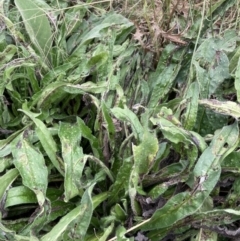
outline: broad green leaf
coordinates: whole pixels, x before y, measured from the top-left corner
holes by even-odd
[[[62,154],[64,162],[65,170],[64,187],[65,191],[64,196],[64,200],[67,202],[72,198],[79,194],[79,189],[81,189],[81,180],[83,169],[87,161],[83,153],[82,147],[80,147],[81,135],[81,130],[78,124],[63,123],[63,121],[60,125],[58,134],[61,142],[62,150]]]
[[[133,145],[133,148],[134,166],[139,174],[144,174],[148,173],[150,167],[157,153],[158,149],[158,140],[155,135],[145,131],[143,135],[142,142],[137,146]]]
[[[236,44],[238,40],[239,42],[239,37],[236,32],[236,31],[232,29],[229,29],[225,31],[223,37],[218,37],[216,40],[217,50],[222,50],[226,52],[233,52],[236,47]]]
[[[142,139],[143,133],[143,128],[137,116],[130,110],[126,107],[123,109],[122,109],[118,107],[115,107],[111,109],[111,111],[115,116],[117,118],[122,121],[125,121],[130,122],[134,136],[138,139]]]
[[[199,100],[199,104],[200,104],[218,113],[225,115],[229,115],[237,119],[240,117],[240,105],[234,102],[230,101],[220,101],[213,99],[202,99],[204,100]]]
[[[70,231],[69,227],[70,228],[72,227],[74,228],[76,232],[78,237],[75,238],[79,238],[83,239],[87,231],[92,216],[93,208],[91,193],[94,185],[92,185],[85,191],[82,197],[81,204],[63,217],[61,219],[52,229],[52,230],[41,238],[41,241],[57,241],[65,231]]]
[[[193,62],[196,69],[196,73],[198,84],[199,84],[200,98],[209,98],[217,89],[222,83],[224,80],[230,77],[229,72],[229,61],[227,56],[223,51],[212,49],[216,46],[213,39],[211,43],[207,42],[204,46],[201,45],[195,55],[196,61],[194,60]],[[207,67],[205,68],[200,67],[199,63],[201,63],[201,62],[205,63]]]
[[[20,110],[32,120],[36,126],[36,133],[43,147],[53,164],[62,175],[64,175],[64,173],[56,156],[57,149],[56,144],[51,134],[48,129],[41,120],[38,119],[34,116],[37,115],[29,111],[26,107],[27,106],[23,106],[25,110],[21,109]]]
[[[23,22],[26,28],[28,34],[32,42],[38,50],[43,57],[44,59],[48,58],[50,50],[51,50],[53,40],[53,36],[50,24],[46,15],[46,12],[41,8],[37,5],[35,3],[33,0],[25,0],[23,1],[19,0],[15,0],[15,3],[23,19]]]
[[[48,171],[44,159],[43,155],[38,151],[33,148],[24,137],[24,133],[18,138],[12,142],[12,154],[14,158],[13,162],[16,167],[19,171],[20,175],[21,175],[23,184],[27,187],[31,189],[36,195],[40,206],[42,206],[45,200],[46,196],[46,191],[48,183]]]

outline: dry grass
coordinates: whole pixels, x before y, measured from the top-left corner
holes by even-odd
[[[143,48],[154,53],[158,56],[161,54],[161,51],[165,44],[171,42],[177,45],[186,45],[190,41],[197,38],[196,23],[201,17],[209,19],[211,26],[211,35],[221,35],[228,29],[235,29],[238,33],[240,30],[240,5],[239,1],[216,19],[212,19],[211,11],[217,8],[221,2],[220,0],[207,1],[167,0],[117,0],[111,2],[111,7],[133,21],[136,27],[136,31],[133,37]]]

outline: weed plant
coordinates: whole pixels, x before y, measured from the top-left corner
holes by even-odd
[[[131,0],[119,1],[9,0],[0,0],[0,7],[0,169],[0,219],[0,240],[32,241],[83,240],[87,241],[180,240],[227,240],[240,237],[240,198],[239,144],[240,92],[240,41],[239,0],[205,1],[173,1]]]

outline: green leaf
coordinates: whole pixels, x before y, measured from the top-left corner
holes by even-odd
[[[53,40],[53,37],[50,24],[46,15],[46,11],[35,4],[36,3],[32,0],[15,0],[16,7],[17,7],[22,17],[28,34],[32,42],[38,50],[45,60],[49,55],[49,53],[51,49]]]
[[[59,132],[58,134],[61,142],[62,150],[62,154],[64,162],[65,170],[64,187],[65,191],[64,196],[64,200],[67,202],[72,198],[79,194],[79,189],[81,189],[81,182],[80,182],[82,175],[83,169],[86,163],[87,158],[84,158],[82,147],[80,147],[81,135],[81,130],[78,124],[60,123]]]
[[[94,156],[90,155],[85,155],[84,158],[86,158],[88,160],[94,161],[95,163],[101,167],[102,171],[103,171],[108,175],[109,179],[113,182],[114,180],[113,176],[111,172],[108,167],[104,164],[105,163]]]
[[[91,195],[92,190],[94,186],[95,185],[92,185],[85,191],[82,197],[81,204],[63,217],[61,219],[51,230],[50,232],[45,235],[41,238],[41,241],[57,241],[65,231],[69,232],[71,230],[68,228],[74,227],[77,236],[76,238],[84,239],[84,237],[89,226],[91,217],[92,217],[93,207]]]
[[[16,186],[18,187],[13,187],[8,191],[6,200],[5,207],[9,207],[17,205],[32,203],[37,203],[37,199],[35,193],[30,189],[25,186]],[[60,197],[63,193],[63,191],[58,189],[52,188],[48,188],[46,194],[47,198],[53,202],[59,199]]]
[[[75,60],[73,60],[68,62],[68,61],[65,62],[61,65],[59,65],[53,69],[50,70],[42,79],[42,83],[44,86],[48,86],[48,84],[50,84],[55,81],[54,80],[58,79],[59,76],[66,76],[66,74],[69,70],[70,71],[75,68],[79,65],[79,59]]]
[[[5,240],[3,241],[7,240],[22,241],[38,241],[40,240],[35,237],[34,238],[31,234],[31,237],[24,236],[20,235],[17,235],[15,231],[11,230],[3,225],[1,219],[0,226],[0,240]]]
[[[92,150],[95,156],[99,158],[99,157],[103,156],[102,155],[99,142],[97,138],[93,135],[90,128],[85,124],[83,120],[77,117],[77,122],[81,131],[82,136],[87,139],[90,143]]]
[[[236,69],[235,76],[235,87],[237,94],[237,101],[240,102],[240,57],[239,57]],[[239,52],[240,54],[240,49]]]
[[[94,38],[98,38],[102,36],[102,30],[113,25],[123,25],[122,28],[128,28],[134,25],[133,24],[133,23],[121,15],[119,14],[114,13],[110,13],[102,22],[103,23],[99,23],[82,37],[81,43],[80,46],[84,44],[88,41]]]
[[[21,175],[23,184],[27,187],[31,189],[36,195],[40,206],[42,206],[45,200],[46,196],[46,191],[48,183],[48,171],[42,154],[38,151],[33,148],[23,136],[27,133],[23,133],[19,138],[12,142],[12,153],[14,158],[13,162],[16,167],[19,171],[20,175]]]
[[[109,197],[109,202],[110,204],[114,203],[118,201],[120,197],[122,197],[124,194],[128,189],[131,171],[133,167],[133,164],[132,157],[124,159],[122,164],[118,171],[117,176],[115,181],[110,188]]]
[[[102,101],[102,110],[103,116],[105,123],[108,135],[108,136],[111,140],[114,136],[115,134],[115,127],[112,119],[109,113],[110,113],[110,112],[107,107],[104,101]]]
[[[36,126],[36,133],[43,147],[53,164],[62,175],[64,175],[64,173],[62,169],[61,168],[56,156],[57,149],[56,144],[51,134],[47,128],[42,121],[36,118],[34,113],[30,112],[25,105],[24,107],[24,111],[23,109],[19,109],[32,120]]]
[[[158,149],[158,140],[155,135],[145,131],[143,135],[142,141],[139,146],[133,146],[134,166],[139,174],[144,174],[148,173],[150,167],[157,153]]]
[[[126,107],[123,109],[122,109],[118,107],[115,107],[111,109],[111,111],[119,120],[124,121],[130,122],[131,126],[132,126],[132,130],[134,134],[134,136],[138,139],[142,139],[143,133],[143,128],[137,116],[130,110]]]
[[[238,143],[238,135],[239,137],[237,121],[234,124],[224,127],[215,135],[210,145],[204,152],[200,157],[193,171],[195,176],[202,176],[207,175],[210,170],[214,170],[214,168],[218,169],[221,162],[226,156],[232,152]]]
[[[32,203],[37,203],[37,199],[35,193],[30,189],[24,186],[17,186],[19,187],[14,187],[9,190],[7,194],[7,199],[5,204],[5,208],[17,205]]]
[[[174,147],[187,158],[190,162],[190,167],[188,168],[191,168],[196,160],[198,155],[198,150],[195,143],[194,138],[191,133],[186,130],[179,125],[180,122],[175,118],[170,110],[164,107],[163,107],[160,112],[157,116],[157,118],[151,117],[150,120],[154,125],[158,125],[160,128],[163,134],[167,139],[176,144]],[[179,143],[183,143],[185,147],[183,151],[179,144]]]
[[[4,195],[5,193],[16,178],[18,177],[19,173],[17,169],[15,168],[8,170],[5,174],[0,177],[0,180],[2,184],[1,183],[0,192],[0,201],[2,202],[4,198]]]
[[[86,92],[93,93],[97,94],[106,91],[108,86],[106,81],[100,81],[96,83],[94,83],[90,81],[89,81],[82,84],[75,84],[77,85],[70,84],[66,84],[65,88],[64,86],[64,91],[65,91],[72,94],[82,94]]]
[[[236,70],[236,74],[238,70],[235,69],[237,69],[240,68],[236,66],[239,66],[240,50],[240,45],[235,51],[235,53],[231,59],[230,58],[229,70],[231,74],[233,74],[235,70]]]
[[[25,226],[23,230],[21,230],[21,234],[23,235],[30,236],[28,235],[33,236],[31,235],[32,233],[36,234],[34,236],[38,236],[40,231],[41,231],[46,224],[48,220],[50,213],[51,207],[50,203],[46,198],[46,202],[39,208],[37,210],[34,214],[33,219]]]
[[[66,84],[65,82],[60,82],[58,81],[47,85],[46,88],[45,88],[38,93],[36,94],[39,95],[35,97],[32,105],[34,105],[36,102],[38,108],[45,109],[49,108],[51,104],[58,104],[60,100],[61,100],[65,97],[64,95],[63,86],[67,85]]]
[[[100,241],[106,241],[108,237],[112,232],[114,227],[114,223],[112,222],[110,226],[105,229],[104,234],[97,240]]]
[[[202,99],[204,100],[199,100],[199,103],[204,106],[214,111],[215,112],[225,115],[229,115],[237,119],[240,117],[240,105],[234,102],[230,101],[220,101],[213,99]]]
[[[9,61],[13,58],[17,51],[17,49],[15,45],[7,45],[3,52],[0,53],[0,64],[2,65],[6,63],[11,62]]]
[[[108,192],[104,192],[99,194],[98,194],[93,197],[92,199],[93,205],[93,209],[94,209],[99,206],[99,204],[106,200],[108,198],[109,194]]]
[[[7,169],[12,166],[12,158],[8,157],[5,157],[1,158],[0,156],[0,173],[1,173]],[[10,150],[9,155],[11,152]]]
[[[0,141],[0,157],[4,157],[10,154],[11,152],[11,144],[10,144],[12,140],[13,140],[21,133],[30,126],[28,126],[28,125],[23,128],[17,131],[16,131],[5,139],[1,140]]]
[[[198,108],[199,90],[198,84],[199,83],[195,82],[191,84],[188,90],[186,97],[188,102],[186,110],[186,112],[183,117],[184,117],[184,128],[191,131],[194,126],[197,118]]]
[[[181,67],[181,65],[179,64],[170,64],[170,65],[163,69],[163,71],[159,72],[157,77],[154,82],[154,85],[151,90],[152,92],[148,105],[149,108],[155,108],[161,99],[163,99],[170,90],[179,71]]]
[[[145,224],[141,229],[145,231],[147,230],[162,229],[160,228],[171,227],[175,223],[180,220],[196,212],[202,205],[205,200],[209,195],[217,183],[219,179],[221,172],[221,168],[220,166],[221,160],[235,149],[238,143],[239,134],[237,122],[233,123],[235,124],[229,126],[223,127],[221,131],[215,135],[213,140],[210,145],[203,153],[200,157],[193,171],[195,180],[194,181],[194,185],[192,187],[193,192],[186,192],[180,193],[172,197],[163,207],[156,211],[148,223]]]

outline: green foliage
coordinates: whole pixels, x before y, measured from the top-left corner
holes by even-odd
[[[74,240],[131,240],[148,238],[153,241],[171,238],[178,240],[216,240],[221,237],[233,237],[237,235],[240,218],[239,201],[239,124],[240,111],[238,102],[240,85],[239,38],[235,31],[229,29],[216,36],[210,34],[211,27],[208,20],[216,21],[220,15],[234,5],[235,1],[221,1],[213,5],[205,16],[193,15],[196,21],[190,28],[186,46],[177,46],[171,43],[165,45],[154,71],[154,55],[130,39],[135,28],[132,22],[114,11],[101,13],[92,2],[75,4],[71,1],[16,0],[12,1],[1,1],[0,15],[3,28],[0,34],[0,96],[0,180],[2,184],[0,190],[0,240],[37,240],[41,241]],[[193,37],[197,31],[199,36]]]

